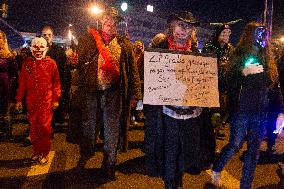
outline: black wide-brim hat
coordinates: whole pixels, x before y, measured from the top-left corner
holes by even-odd
[[[191,12],[187,11],[180,11],[180,12],[173,14],[168,18],[167,22],[168,24],[175,20],[180,20],[184,22],[189,23],[195,26],[199,26],[200,24],[200,22],[195,18]]]
[[[25,42],[24,39],[20,33],[10,25],[4,20],[1,17],[0,19],[0,30],[4,32],[6,34],[8,43],[10,48],[14,49],[15,48],[19,48],[23,46]]]

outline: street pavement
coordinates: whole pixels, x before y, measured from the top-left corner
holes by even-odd
[[[79,157],[79,149],[77,145],[66,142],[67,125],[59,125],[53,141],[52,150],[49,155],[49,165],[42,166],[31,163],[30,159],[32,152],[31,146],[27,146],[23,145],[23,134],[27,128],[27,125],[19,124],[12,125],[13,131],[13,136],[8,140],[2,140],[0,143],[0,189],[38,189],[42,188],[47,189],[90,189],[94,188],[105,189],[163,189],[163,183],[161,179],[147,176],[144,170],[144,155],[142,151],[144,134],[143,125],[134,127],[132,126],[130,130],[130,141],[128,153],[118,153],[117,171],[116,174],[117,180],[111,182],[104,179],[102,171],[100,169],[102,158],[102,144],[98,144],[98,151],[87,163],[84,169],[78,169],[77,164]],[[253,188],[262,189],[275,189],[279,188],[278,183],[280,180],[276,172],[278,155],[273,156],[273,158],[268,158],[265,152],[266,148],[265,140],[262,145],[261,157],[255,173],[255,178],[253,184]],[[222,172],[223,182],[223,188],[234,189],[239,187],[239,181],[241,176],[242,164],[241,157],[246,148],[245,144],[242,149],[235,155]],[[191,175],[186,173],[184,177],[184,189],[192,189],[213,188],[210,182],[211,170],[207,170],[198,175]],[[279,136],[277,142],[277,150],[280,155],[284,150],[284,136]],[[228,128],[226,128],[226,139],[218,141],[218,151],[226,144],[229,136]]]

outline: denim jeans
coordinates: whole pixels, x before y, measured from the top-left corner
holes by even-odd
[[[254,174],[259,156],[259,151],[260,145],[263,139],[265,131],[266,113],[260,112],[255,113],[238,113],[234,114],[230,123],[230,138],[229,142],[222,150],[220,156],[215,163],[213,167],[213,171],[218,172],[222,171],[222,170],[226,164],[230,159],[239,149],[243,143],[245,137],[247,137],[248,143],[248,149],[244,159],[240,188],[243,189],[250,189],[254,176]]]

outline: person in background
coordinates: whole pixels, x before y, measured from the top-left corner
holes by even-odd
[[[141,84],[142,95],[143,95],[144,85],[144,44],[142,41],[138,40],[139,41],[135,41],[133,50],[136,60],[140,78]],[[144,121],[144,115],[142,110],[143,108],[142,101],[140,101],[139,103],[138,101],[137,107],[132,108],[131,113],[131,124],[134,125],[139,125],[139,122]]]
[[[15,60],[15,56],[14,54],[9,47],[6,35],[3,31],[0,30],[0,132],[4,137],[8,137],[11,133],[10,134],[10,129],[8,121],[6,118],[7,115],[10,102],[15,98],[13,86],[14,81],[16,81],[18,73],[18,68]]]
[[[56,63],[50,58],[45,56],[48,48],[47,45],[47,41],[43,38],[37,38],[37,37],[32,40],[31,46],[33,58],[32,56],[24,60],[20,73],[19,82],[19,87],[17,91],[17,96],[16,98],[17,102],[15,107],[17,111],[23,109],[22,101],[26,92],[26,100],[28,112],[28,117],[30,124],[30,136],[33,150],[33,154],[31,158],[33,161],[37,161],[39,164],[44,165],[48,163],[48,157],[51,147],[52,130],[51,125],[53,114],[53,109],[57,108],[59,104],[58,104],[61,93],[60,84],[60,79]]]
[[[227,112],[227,88],[228,84],[226,76],[229,64],[229,58],[233,51],[233,47],[229,41],[230,41],[231,30],[229,25],[226,23],[216,23],[215,29],[215,33],[214,31],[211,41],[207,42],[202,49],[202,53],[211,54],[217,57],[218,75],[218,86],[219,94],[220,108],[210,108],[211,124],[205,125],[204,132],[202,132],[204,140],[202,140],[202,146],[203,152],[208,155],[204,156],[209,158],[207,168],[214,162],[216,155],[215,156],[216,146],[216,139],[224,139],[225,135],[224,127],[226,123],[228,115]]]
[[[207,53],[216,55],[217,57],[218,71],[218,83],[220,99],[220,105],[221,107],[217,110],[213,110],[213,114],[212,116],[213,120],[216,124],[214,126],[216,129],[216,134],[217,138],[223,139],[225,136],[223,127],[227,120],[227,111],[226,113],[227,105],[227,80],[226,76],[228,68],[229,60],[229,56],[232,54],[233,48],[232,44],[228,41],[230,41],[231,30],[229,25],[227,23],[216,26],[216,28],[211,42],[206,43],[202,50],[203,53]]]
[[[42,32],[41,34],[46,40],[48,44],[48,50],[46,54],[48,56],[54,60],[56,62],[60,77],[62,92],[62,96],[60,100],[59,101],[59,107],[55,110],[54,111],[54,119],[52,125],[52,126],[55,130],[55,123],[63,124],[65,119],[65,115],[64,108],[65,110],[65,105],[68,104],[68,100],[70,97],[70,92],[71,72],[68,66],[67,66],[65,50],[61,47],[53,42],[54,36],[54,32],[52,27],[50,26],[45,26],[42,28]]]
[[[246,137],[248,149],[244,159],[242,175],[240,184],[240,188],[245,189],[250,189],[252,185],[254,174],[259,156],[260,145],[264,137],[267,114],[270,107],[274,107],[270,103],[271,100],[275,106],[279,111],[278,121],[283,123],[283,102],[281,96],[277,97],[280,93],[277,68],[275,63],[271,56],[270,46],[267,40],[267,33],[265,27],[259,23],[255,22],[251,22],[246,25],[236,48],[233,53],[228,72],[228,99],[230,131],[230,139],[228,144],[222,149],[219,157],[213,165],[212,183],[217,186],[221,186],[221,172],[227,163],[242,145]]]

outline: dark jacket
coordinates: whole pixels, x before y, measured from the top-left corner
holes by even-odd
[[[264,72],[256,74],[245,76],[241,72],[243,64],[247,58],[248,58],[249,54],[244,55],[246,56],[236,57],[232,62],[233,66],[228,75],[229,86],[228,91],[228,109],[230,115],[236,112],[242,112],[246,113],[247,111],[252,112],[283,112],[284,108],[283,104],[283,100],[280,89],[279,82],[272,83],[268,76],[266,62],[259,57],[260,62],[264,67]]]
[[[99,53],[94,38],[89,34],[85,34],[79,41],[78,48],[78,52],[79,58],[78,63],[79,77],[78,84],[79,88],[83,87],[85,92],[91,94],[96,93],[97,89],[97,78],[98,64],[97,64]],[[121,46],[120,66],[121,88],[122,96],[126,99],[133,97],[136,99],[142,99],[139,75],[136,63],[134,57],[132,53],[132,46],[130,42],[126,38],[122,37],[117,37],[119,45]]]
[[[58,45],[54,43],[52,43],[52,44],[49,48],[46,54],[46,55],[51,57],[56,62],[58,69],[61,81],[61,84],[64,83],[65,77],[65,72],[66,60],[67,60],[65,52],[63,48]]]
[[[226,73],[228,69],[229,63],[229,58],[231,55],[233,50],[233,46],[229,43],[227,44],[222,48],[219,43],[216,43],[210,42],[205,44],[202,50],[202,53],[211,54],[216,56],[217,57],[218,73],[218,83],[219,91],[221,92],[225,92],[227,89],[227,82]]]
[[[141,88],[138,70],[134,56],[132,52],[132,45],[129,40],[124,37],[117,36],[117,40],[121,48],[121,52],[119,64],[120,64],[120,77],[119,84],[114,87],[119,87],[121,95],[121,102],[122,108],[120,125],[121,123],[121,131],[120,136],[125,149],[127,148],[128,128],[130,121],[130,100],[133,98],[137,100],[142,99]],[[89,103],[84,100],[88,97],[97,95],[98,89],[97,85],[98,77],[97,79],[98,71],[98,62],[99,52],[96,46],[96,42],[94,38],[90,34],[86,34],[79,40],[78,49],[78,54],[79,58],[78,63],[78,95],[76,100],[78,104],[77,107],[84,108],[84,103]]]

